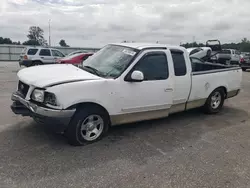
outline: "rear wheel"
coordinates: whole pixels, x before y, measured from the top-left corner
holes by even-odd
[[[33,117],[33,120],[38,124],[44,125],[45,123],[41,118]]]
[[[35,61],[31,64],[34,66],[42,65],[43,63],[40,61]]]
[[[97,141],[101,139],[108,130],[109,126],[109,117],[107,113],[102,109],[96,106],[86,106],[77,111],[73,118],[72,119],[66,132],[67,137],[70,144],[75,146],[79,146],[89,144]]]
[[[207,100],[204,106],[204,108],[205,112],[209,114],[213,114],[217,113],[221,110],[224,103],[225,97],[225,91],[221,88],[217,88],[219,89],[214,90],[210,95]]]
[[[242,68],[243,72],[244,71],[248,70],[246,68]]]

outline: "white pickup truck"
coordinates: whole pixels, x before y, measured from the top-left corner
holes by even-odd
[[[186,49],[179,46],[171,46],[160,44],[120,43],[122,44],[111,44],[107,45],[91,57],[84,62],[84,66],[80,68],[70,65],[53,65],[39,66],[22,69],[18,73],[19,81],[17,91],[13,93],[12,97],[13,103],[11,108],[14,113],[32,117],[37,121],[39,120],[45,123],[53,123],[59,132],[64,132],[67,136],[70,144],[77,145],[84,145],[99,140],[108,130],[110,126],[165,117],[170,114],[187,110],[194,108],[201,107],[208,113],[216,113],[220,111],[224,103],[225,99],[236,96],[240,91],[242,76],[242,71],[240,67],[231,67],[215,64],[206,63],[197,58],[190,58]]]

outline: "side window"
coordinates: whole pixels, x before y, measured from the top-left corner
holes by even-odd
[[[41,56],[51,56],[51,53],[49,49],[41,49],[40,53],[38,54]]]
[[[186,64],[185,59],[183,53],[184,52],[178,51],[171,51],[171,53],[173,61],[174,68],[175,74],[175,76],[182,76],[186,75],[187,70],[186,69]]]
[[[29,55],[35,55],[37,53],[38,49],[29,49],[27,53]]]
[[[59,51],[57,51],[57,52],[60,57],[64,57],[64,54]]]
[[[52,55],[55,57],[64,57],[64,55],[60,52],[56,50],[52,50]]]
[[[134,66],[133,70],[137,70],[141,71],[144,75],[144,79],[145,81],[152,80],[163,80],[167,79],[169,75],[168,68],[168,64],[166,56],[164,53],[157,53],[153,54],[149,54],[145,56]]]

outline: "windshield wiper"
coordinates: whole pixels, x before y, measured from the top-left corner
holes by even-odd
[[[90,69],[93,73],[94,71],[94,74],[98,75],[96,76],[101,76],[99,71],[96,69],[90,66],[83,66],[83,68]]]

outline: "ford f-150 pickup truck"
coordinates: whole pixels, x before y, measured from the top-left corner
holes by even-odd
[[[179,46],[172,46],[160,44],[120,43],[118,44],[110,44],[105,46],[95,54],[86,60],[83,67],[79,68],[72,65],[63,64],[61,65],[49,65],[26,68],[19,71],[18,76],[19,82],[16,90],[12,96],[13,103],[10,107],[14,113],[33,117],[36,121],[53,124],[58,132],[66,134],[70,144],[75,145],[83,145],[97,141],[107,132],[110,126],[166,117],[170,114],[187,110],[194,108],[202,107],[205,112],[213,114],[219,112],[224,104],[224,100],[236,96],[240,90],[242,75],[242,71],[240,67],[231,67],[217,64],[207,63],[195,57],[190,57],[186,49]]]

